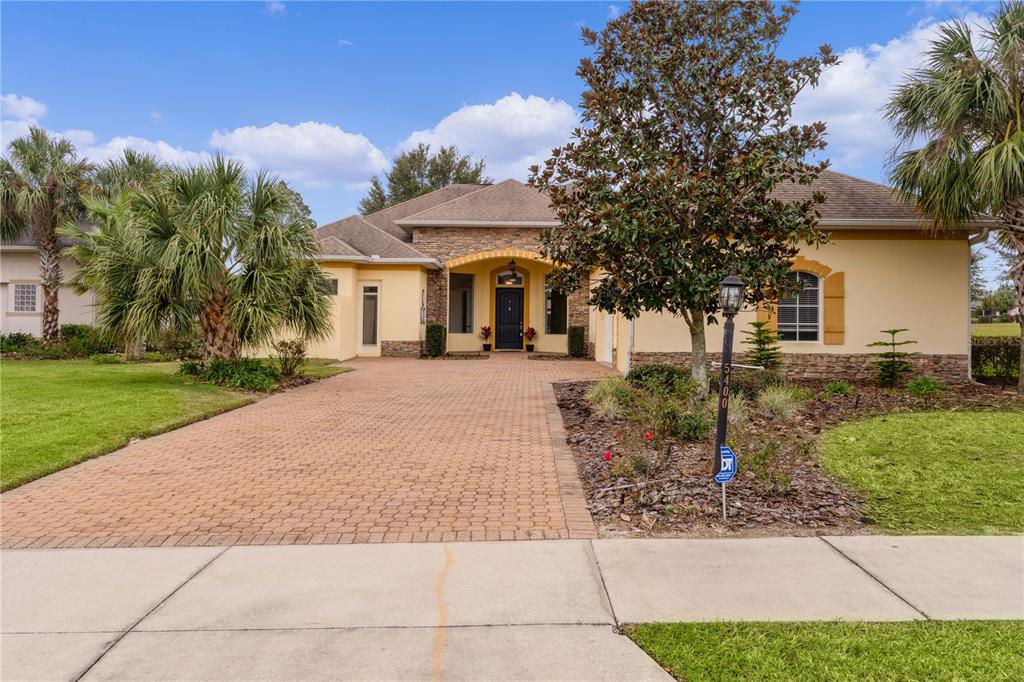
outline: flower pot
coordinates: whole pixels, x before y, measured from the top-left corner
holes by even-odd
[[[484,343],[483,346],[483,351],[488,352],[491,350],[491,344],[489,343]]]
[[[530,343],[526,344],[526,351],[529,352],[533,352],[534,350],[534,344]]]

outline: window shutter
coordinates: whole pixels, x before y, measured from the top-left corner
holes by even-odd
[[[766,321],[769,323],[766,327],[773,330],[777,330],[777,315],[772,314],[771,310],[767,304],[759,304],[756,310],[756,321]]]
[[[844,304],[845,294],[844,272],[835,272],[824,279],[823,303],[824,345],[843,345],[845,340]]]

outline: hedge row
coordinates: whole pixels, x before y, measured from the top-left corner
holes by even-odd
[[[982,337],[976,336],[972,338],[971,351],[971,364],[973,377],[978,380],[996,381],[1004,385],[1014,383],[1018,380],[1021,341],[1019,337]]]

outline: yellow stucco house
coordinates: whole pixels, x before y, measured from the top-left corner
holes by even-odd
[[[491,327],[493,353],[525,349],[524,329],[532,326],[538,333],[534,341],[536,352],[566,353],[568,326],[584,326],[588,352],[597,360],[624,371],[633,363],[658,361],[681,362],[688,359],[689,335],[682,319],[649,312],[632,321],[587,307],[585,287],[565,297],[544,286],[552,265],[539,254],[538,239],[543,230],[561,228],[542,194],[516,180],[490,185],[453,185],[367,216],[352,216],[318,228],[322,266],[332,279],[334,334],[310,350],[313,355],[345,359],[355,356],[420,356],[427,324],[438,323],[448,328],[448,352],[477,352],[482,350],[481,326]],[[802,251],[792,273],[804,285],[798,297],[780,301],[771,318],[765,311],[746,310],[737,317],[739,330],[755,318],[771,319],[782,336],[785,373],[809,378],[862,377],[872,373],[866,347],[886,327],[909,327],[920,372],[957,381],[969,376],[969,241],[984,225],[956,234],[929,235],[913,209],[896,201],[886,187],[829,170],[813,186],[787,185],[776,192],[785,199],[799,199],[818,189],[826,195],[820,226],[832,235],[832,244]],[[708,350],[721,348],[721,328],[714,324],[708,328]]]

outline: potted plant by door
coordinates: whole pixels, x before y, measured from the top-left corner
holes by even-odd
[[[536,329],[529,325],[524,331],[524,335],[526,339],[526,352],[534,352],[534,347],[533,340],[537,334]]]
[[[483,340],[483,350],[488,353],[491,349],[491,344],[488,342],[492,332],[490,326],[485,325],[481,327],[480,332],[480,336]]]

